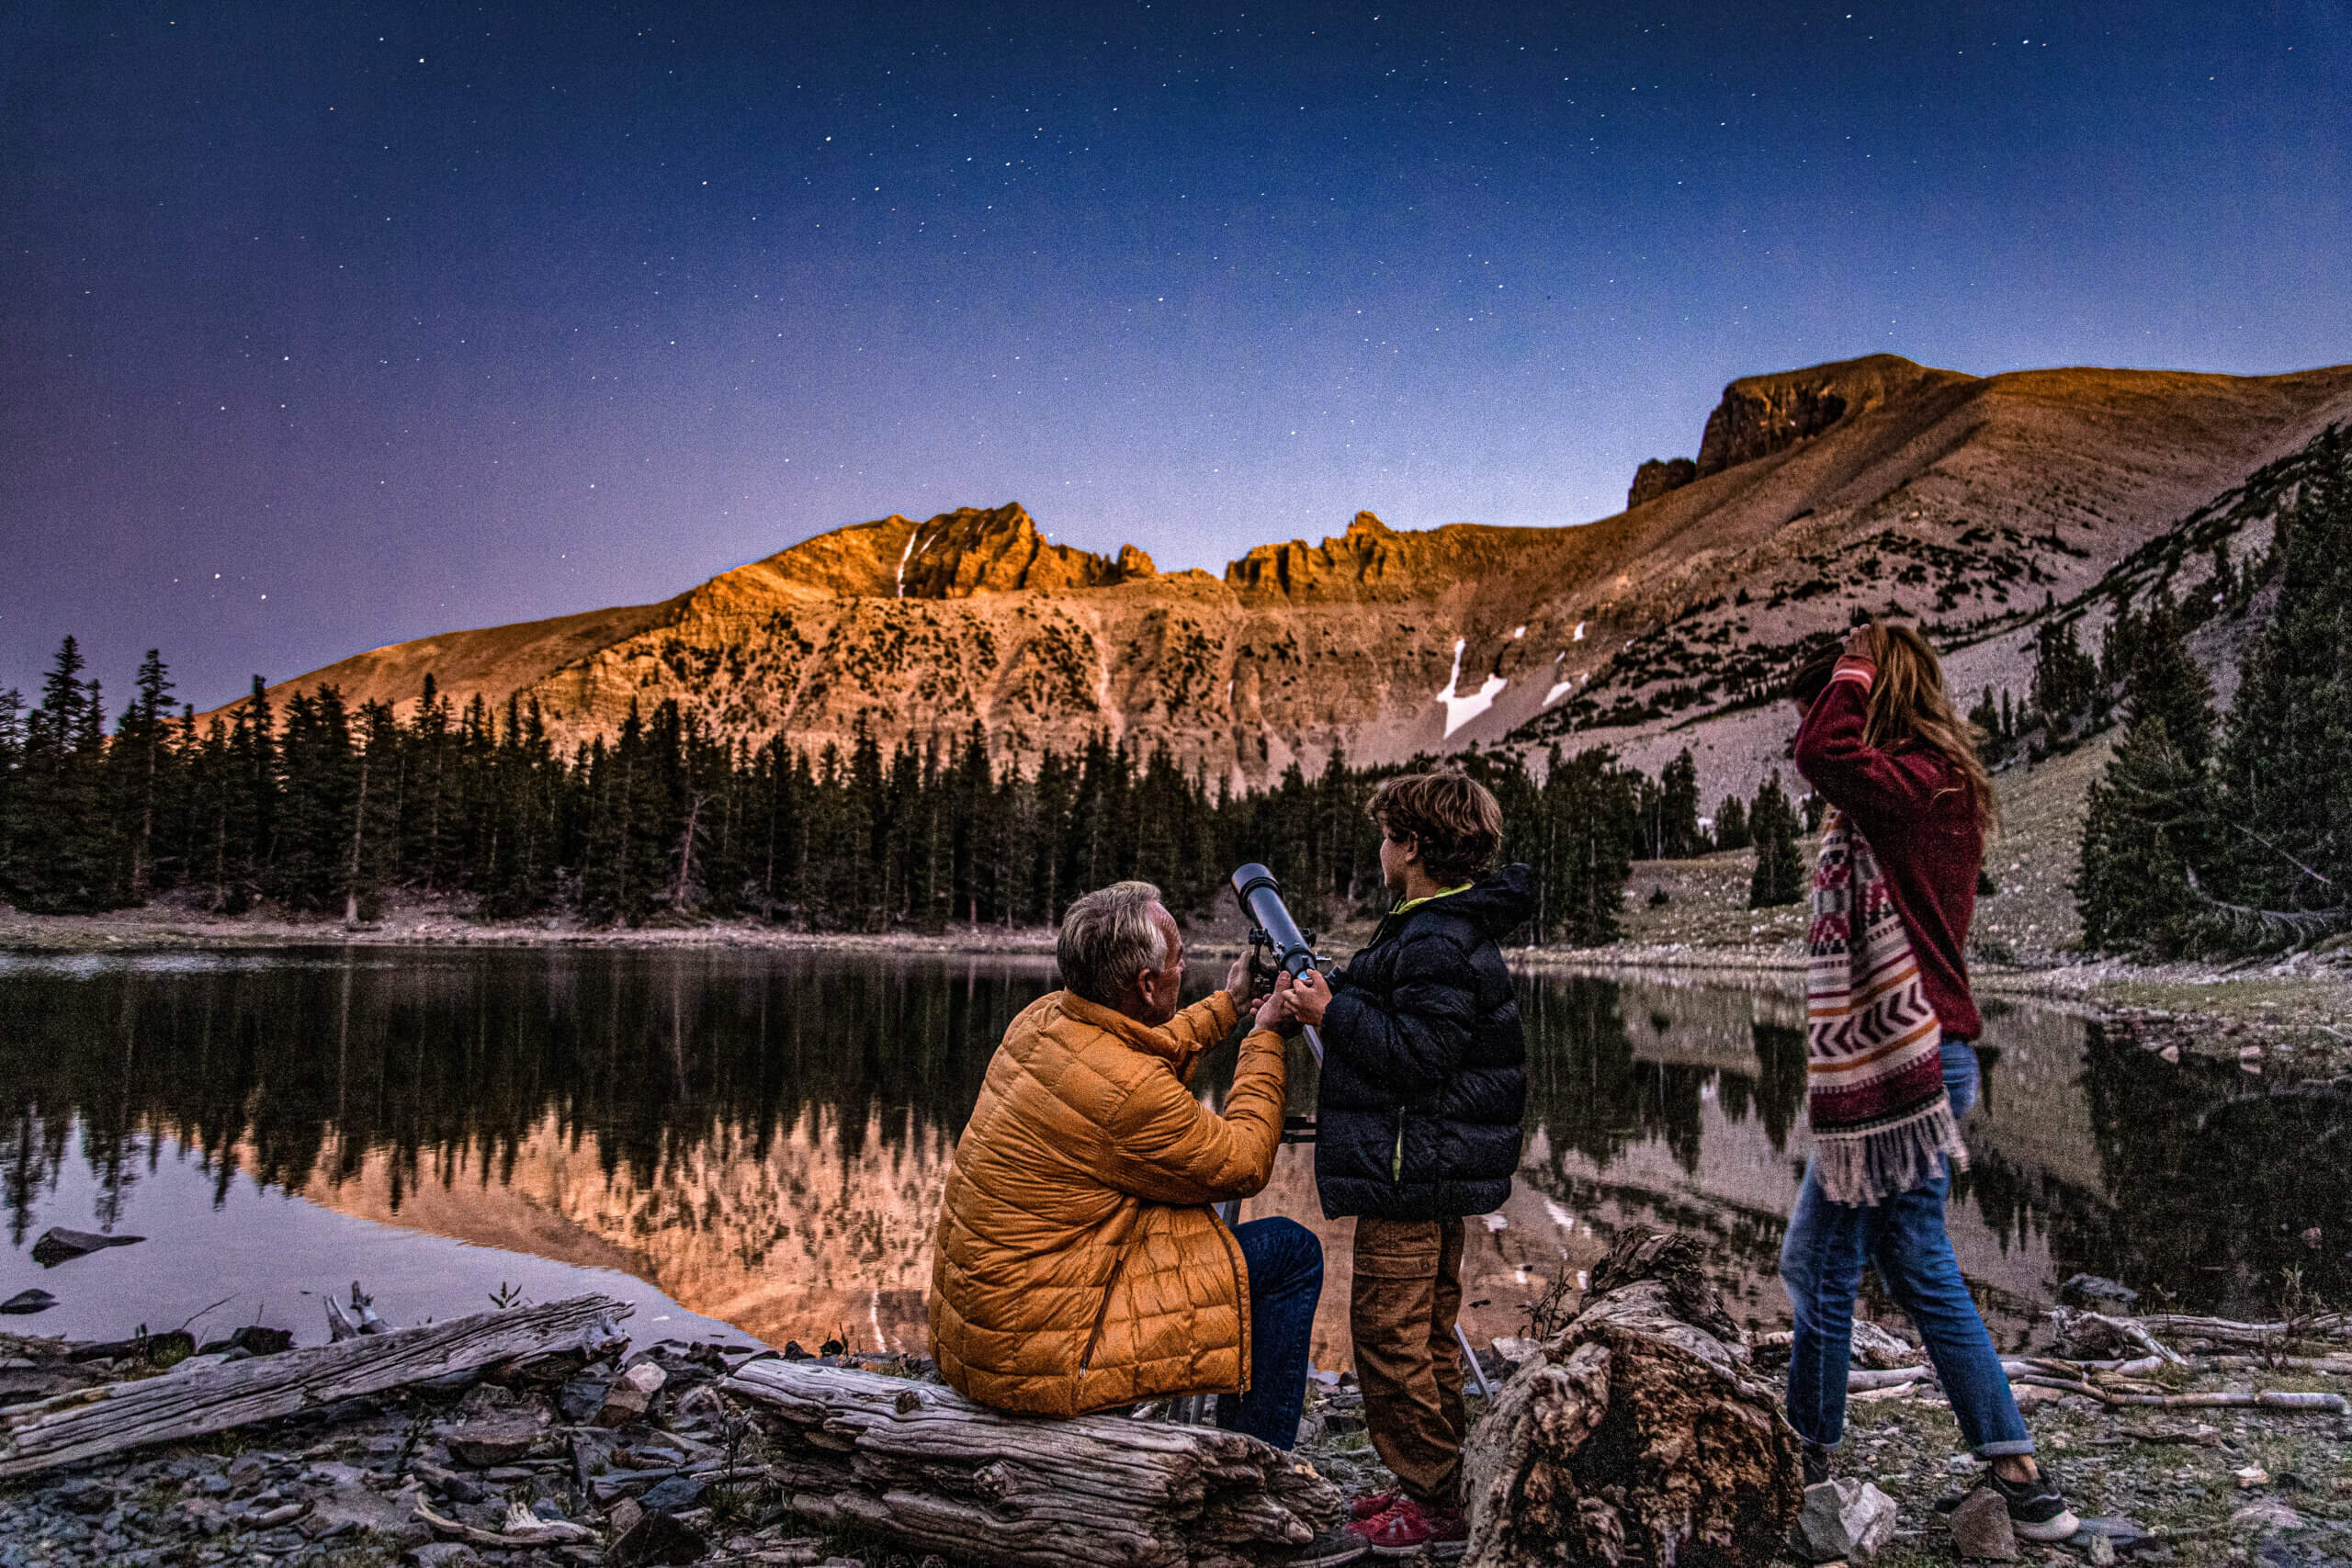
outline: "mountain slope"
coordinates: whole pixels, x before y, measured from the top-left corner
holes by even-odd
[[[1114,559],[1047,542],[1019,505],[856,524],[737,569],[665,603],[400,644],[302,677],[281,691],[337,682],[347,695],[411,703],[428,668],[449,694],[536,699],[560,738],[610,732],[629,708],[671,698],[727,736],[846,746],[862,727],[883,740],[947,739],[978,722],[1001,760],[1077,747],[1093,731],[1171,750],[1185,765],[1256,779],[1341,745],[1362,761],[1465,743],[1614,744],[1641,758],[1684,744],[1689,722],[1711,713],[1703,781],[1745,779],[1770,751],[1753,699],[1801,650],[1839,632],[1858,611],[1917,614],[1941,642],[1982,648],[1955,676],[2021,687],[2013,635],[2051,602],[2064,603],[2188,512],[2352,411],[2352,366],[2264,378],[2077,368],[1972,377],[1877,355],[1734,382],[1708,423],[1688,483],[1672,484],[1645,464],[1650,498],[1624,513],[1577,527],[1391,529],[1367,512],[1334,538],[1258,547],[1216,579],[1201,571],[1161,573],[1132,545]]]

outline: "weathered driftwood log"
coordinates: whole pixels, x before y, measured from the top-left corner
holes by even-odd
[[[2148,1333],[2179,1340],[2202,1340],[2217,1347],[2228,1346],[2257,1350],[2280,1348],[2291,1340],[2352,1340],[2352,1313],[2326,1313],[2290,1322],[2250,1323],[2189,1314],[2150,1314],[2132,1321]]]
[[[21,1475],[143,1445],[175,1440],[294,1414],[302,1409],[526,1358],[594,1348],[618,1337],[615,1324],[632,1309],[598,1294],[538,1306],[481,1314],[443,1323],[234,1362],[192,1365],[159,1377],[99,1386],[0,1411],[0,1478]]]
[[[1511,1568],[1536,1563],[1645,1565],[1648,1568],[1764,1568],[1780,1549],[1804,1501],[1799,1439],[1779,1413],[1774,1392],[1750,1372],[1736,1328],[1700,1269],[1700,1249],[1686,1237],[1643,1232],[1621,1242],[1591,1276],[1584,1306],[1561,1333],[1516,1371],[1465,1443],[1464,1477],[1471,1527],[1466,1568]]]
[[[722,1392],[755,1403],[770,1416],[772,1470],[802,1518],[863,1529],[906,1546],[995,1563],[1114,1568],[1239,1568],[1280,1562],[1337,1520],[1342,1497],[1333,1484],[1257,1438],[1216,1429],[1098,1416],[1059,1420],[1003,1415],[980,1406],[941,1385],[801,1362],[761,1359],[723,1380]]]

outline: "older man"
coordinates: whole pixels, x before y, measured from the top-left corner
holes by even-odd
[[[1189,1393],[1218,1393],[1218,1424],[1290,1448],[1301,1416],[1310,1328],[1321,1281],[1321,1246],[1308,1229],[1276,1217],[1227,1228],[1210,1206],[1261,1190],[1280,1141],[1284,1099],[1283,993],[1265,999],[1244,1043],[1223,1116],[1206,1110],[1187,1085],[1204,1053],[1231,1032],[1246,1001],[1246,960],[1236,962],[1223,989],[1179,1011],[1184,940],[1152,885],[1126,881],[1080,897],[1064,918],[1057,951],[1065,988],[1044,996],[1015,1018],[996,1052],[951,1166],[936,1239],[931,1312],[933,1351],[946,1382],[980,1404],[1061,1417]]]

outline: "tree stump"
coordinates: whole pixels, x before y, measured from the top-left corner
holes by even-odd
[[[1516,1568],[1529,1564],[1644,1564],[1650,1568],[1763,1568],[1778,1552],[1803,1504],[1801,1442],[1781,1415],[1774,1390],[1752,1375],[1740,1332],[1701,1270],[1698,1246],[1683,1236],[1639,1232],[1620,1242],[1593,1273],[1580,1313],[1511,1377],[1464,1445],[1464,1483],[1471,1529],[1465,1568]]]
[[[942,1385],[805,1362],[760,1359],[723,1380],[721,1392],[758,1404],[770,1417],[768,1466],[804,1520],[865,1529],[902,1546],[986,1562],[1056,1568],[1272,1568],[1338,1520],[1341,1498],[1333,1483],[1257,1438],[1218,1429],[1097,1416],[1063,1420],[1004,1414],[980,1406]]]

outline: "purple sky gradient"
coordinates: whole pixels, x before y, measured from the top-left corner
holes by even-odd
[[[1019,500],[1060,540],[1214,569],[1256,542],[1336,532],[1366,506],[1396,525],[1580,523],[1615,511],[1641,458],[1689,453],[1724,380],[1881,349],[1973,372],[2081,363],[2267,373],[2352,359],[2352,4],[1687,5],[1641,6],[1139,4],[808,6],[140,6],[63,0],[0,11],[0,685],[32,690],[61,634],[79,636],[119,708],[140,651],[158,644],[199,706],[372,646],[443,630],[654,599],[843,522]]]

